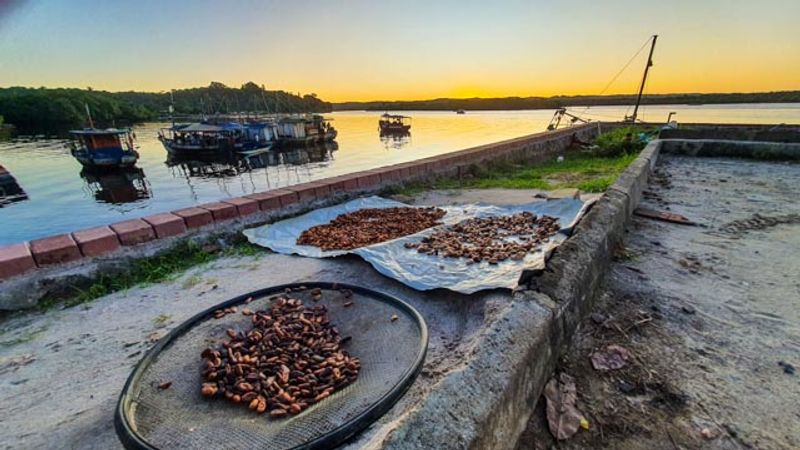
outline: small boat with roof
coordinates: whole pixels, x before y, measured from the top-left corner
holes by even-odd
[[[99,129],[91,127],[79,130],[73,130],[69,132],[72,139],[69,145],[71,154],[85,167],[96,169],[112,169],[130,167],[134,165],[140,157],[135,147],[135,134],[128,128],[115,128]]]
[[[385,113],[379,117],[379,129],[381,134],[406,134],[410,132],[411,124],[411,117],[400,115],[394,115]]]
[[[311,115],[289,116],[280,118],[277,123],[278,131],[278,139],[280,144],[286,146],[315,144],[334,141],[338,134],[337,130],[331,125],[331,119],[327,119],[320,115],[315,114]]]
[[[277,134],[277,127],[272,122],[254,122],[242,123],[230,122],[218,124],[203,122],[177,125],[160,130],[158,137],[169,153],[196,154],[205,154],[233,152],[245,155],[252,155],[269,151],[276,142]]]

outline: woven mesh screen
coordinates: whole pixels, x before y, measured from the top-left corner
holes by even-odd
[[[330,320],[343,336],[353,336],[342,348],[361,360],[361,372],[355,382],[296,416],[280,419],[254,413],[242,405],[234,405],[223,399],[206,399],[200,395],[202,351],[227,339],[225,332],[227,328],[244,329],[250,327],[250,318],[239,313],[229,314],[220,319],[209,317],[195,323],[183,334],[176,337],[152,358],[149,365],[143,363],[137,370],[140,378],[128,387],[127,394],[130,401],[122,404],[128,431],[153,447],[161,449],[240,449],[244,448],[287,449],[304,446],[313,441],[324,446],[336,444],[325,439],[371,409],[387,408],[398,398],[390,393],[401,391],[413,380],[427,345],[427,336],[415,313],[390,298],[364,290],[356,290],[349,300],[337,290],[323,289],[322,303],[328,307]],[[271,296],[280,291],[274,291],[251,302],[248,307],[253,310],[266,309]],[[291,293],[308,305],[315,304],[307,291]],[[173,383],[170,388],[162,390],[157,386],[168,381]],[[355,304],[349,308],[342,305],[352,300]],[[392,315],[398,315],[398,320],[391,321]]]

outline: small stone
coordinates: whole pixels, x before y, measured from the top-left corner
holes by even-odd
[[[782,367],[784,372],[785,373],[789,375],[793,375],[796,373],[796,369],[792,364],[782,361],[778,361],[778,365]]]
[[[703,428],[700,433],[703,438],[708,439],[712,439],[716,437],[716,433],[711,430],[712,429],[707,428]]]
[[[633,392],[636,387],[635,384],[629,382],[624,380],[620,380],[617,384],[618,389],[622,392],[626,394]]]
[[[597,313],[592,313],[590,316],[591,320],[596,324],[601,324],[605,322],[606,318],[603,314]]]
[[[682,311],[687,314],[692,315],[696,313],[696,309],[691,305],[683,305],[681,308]]]

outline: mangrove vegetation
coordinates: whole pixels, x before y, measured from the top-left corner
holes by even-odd
[[[169,106],[173,101],[175,114],[179,116],[248,113],[318,113],[331,111],[333,105],[320,99],[314,94],[301,95],[278,90],[269,90],[252,82],[247,83],[238,88],[230,87],[218,82],[213,82],[208,86],[155,93],[149,92],[110,92],[91,89],[57,88],[34,88],[18,87],[0,88],[0,115],[4,116],[6,122],[22,128],[51,128],[80,127],[88,124],[84,105],[88,105],[96,125],[101,126],[123,125],[152,120],[166,120],[169,116]]]

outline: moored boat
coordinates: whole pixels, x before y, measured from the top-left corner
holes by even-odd
[[[69,132],[72,138],[70,145],[71,154],[85,167],[97,169],[110,169],[132,167],[140,157],[134,146],[135,134],[129,129],[110,128],[106,129],[86,128],[81,130],[73,130]]]
[[[201,123],[180,124],[167,128],[163,128],[159,133],[159,139],[170,153],[195,154],[207,154],[233,152],[246,155],[252,155],[270,150],[277,140],[277,127],[271,122],[228,123],[218,124],[199,122]]]
[[[315,114],[310,116],[294,116],[284,117],[278,120],[277,124],[278,134],[278,140],[281,145],[303,145],[326,142],[331,142],[335,140],[338,134],[337,130],[331,125],[330,120]]]
[[[409,133],[411,126],[411,117],[400,115],[394,115],[386,113],[381,115],[379,121],[379,129],[382,134],[402,134]]]

